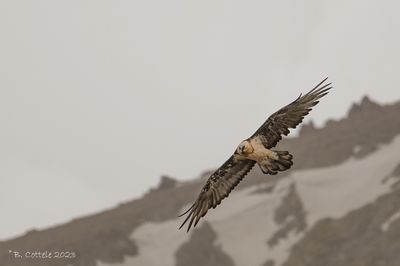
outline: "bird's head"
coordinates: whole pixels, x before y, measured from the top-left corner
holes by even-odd
[[[238,154],[243,155],[247,155],[253,152],[253,150],[254,150],[252,146],[248,140],[243,140],[239,145],[236,151]]]

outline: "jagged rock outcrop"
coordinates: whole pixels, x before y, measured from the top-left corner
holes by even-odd
[[[202,226],[195,230],[190,238],[190,240],[181,246],[176,253],[176,266],[185,266],[189,265],[194,266],[206,266],[210,265],[227,266],[233,266],[235,265],[231,258],[222,251],[221,247],[215,244],[216,238],[217,240],[217,235],[209,223],[205,222]]]
[[[374,202],[357,210],[354,210],[344,217],[339,219],[325,219],[320,221],[297,243],[293,247],[289,258],[283,266],[318,266],[322,265],[331,266],[341,265],[352,266],[397,266],[400,260],[400,219],[395,219],[388,225],[384,226],[400,209],[400,190],[397,189],[392,192],[382,196]]]
[[[268,240],[268,246],[272,247],[278,244],[279,240],[286,238],[291,231],[294,231],[297,235],[301,232],[306,229],[306,213],[304,209],[300,198],[296,190],[296,185],[292,182],[286,196],[282,199],[282,204],[276,209],[274,219],[276,223],[283,226]]]

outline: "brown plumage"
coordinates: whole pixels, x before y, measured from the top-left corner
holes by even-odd
[[[301,95],[291,103],[285,106],[270,116],[258,130],[249,138],[241,142],[231,157],[217,170],[211,175],[202,189],[196,200],[187,211],[179,216],[188,215],[179,228],[183,227],[185,223],[189,221],[187,231],[196,226],[200,219],[207,213],[210,208],[214,208],[221,203],[253,167],[257,162],[264,174],[276,174],[280,171],[284,171],[288,169],[292,166],[292,155],[287,151],[282,151],[270,150],[282,139],[282,135],[289,135],[289,128],[294,128],[303,121],[304,118],[319,101],[320,98],[326,95],[331,88],[331,83],[325,84],[326,78],[304,96]]]

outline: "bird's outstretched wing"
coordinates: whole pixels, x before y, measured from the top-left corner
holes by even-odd
[[[294,128],[301,123],[303,119],[319,101],[320,98],[326,95],[331,88],[331,83],[324,84],[327,79],[326,78],[305,95],[301,95],[291,103],[285,106],[270,116],[264,123],[251,137],[259,137],[264,146],[268,149],[273,147],[282,139],[282,135],[289,135],[289,128]]]
[[[194,221],[193,227],[195,227],[200,219],[202,217],[207,213],[210,208],[215,208],[225,198],[229,195],[229,194],[253,167],[255,162],[251,160],[238,160],[232,155],[223,165],[210,176],[193,205],[184,213],[179,216],[188,215],[179,229],[183,227],[185,223],[189,221],[187,231],[189,231]]]

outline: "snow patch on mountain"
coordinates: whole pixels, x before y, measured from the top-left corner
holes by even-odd
[[[187,240],[188,236],[184,231],[177,230],[178,220],[171,220],[160,223],[146,223],[141,226],[132,233],[131,237],[139,247],[139,255],[132,257],[127,257],[122,264],[111,264],[114,265],[124,266],[133,265],[144,265],[148,266],[165,265],[167,266],[175,264],[174,254],[177,249]],[[110,265],[98,261],[98,266],[103,266]]]
[[[400,211],[399,211],[395,213],[389,218],[389,219],[382,224],[381,229],[384,232],[388,231],[388,228],[389,230],[391,224],[396,220],[400,218]]]
[[[350,211],[361,207],[368,203],[373,201],[380,196],[390,191],[391,182],[382,183],[383,178],[391,173],[398,163],[400,146],[400,136],[398,136],[390,144],[382,145],[378,151],[362,159],[351,158],[347,161],[337,166],[298,171],[293,173],[293,178],[296,182],[297,188],[307,214],[307,224],[311,226],[320,219],[327,218],[338,218],[343,216]]]

